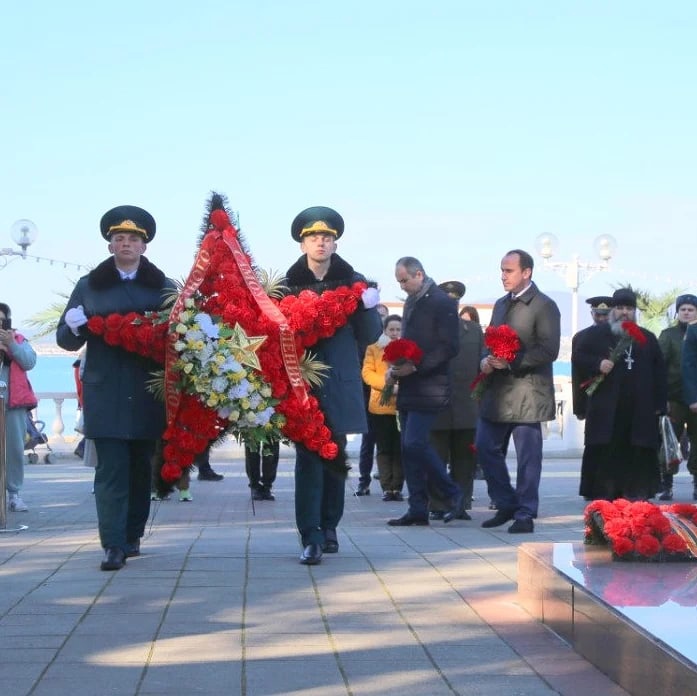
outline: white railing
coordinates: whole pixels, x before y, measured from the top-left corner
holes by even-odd
[[[65,425],[63,409],[66,401],[75,402],[75,408],[77,408],[77,392],[37,392],[36,395],[39,403],[48,400],[52,400],[54,408],[53,414],[53,418],[50,424],[46,423],[45,433],[48,437],[50,441],[64,441]],[[35,409],[33,416],[37,419],[37,413]]]
[[[543,424],[543,433],[545,450],[550,454],[563,454],[567,456],[580,456],[583,448],[583,423],[578,421],[572,412],[571,387],[570,379],[568,377],[555,379],[556,401],[556,420]],[[53,418],[50,424],[46,423],[45,431],[50,442],[65,442],[64,434],[66,429],[64,414],[65,402],[71,403],[74,410],[69,416],[69,420],[73,418],[77,405],[77,392],[38,392],[37,397],[40,401],[53,400]],[[360,442],[360,436],[356,436],[356,448]]]

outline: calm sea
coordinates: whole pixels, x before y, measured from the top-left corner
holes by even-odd
[[[75,359],[71,356],[38,355],[36,366],[29,372],[29,378],[35,392],[76,392],[72,365]],[[74,434],[74,427],[76,420],[77,400],[67,400],[63,403],[62,412],[65,427],[64,435],[69,436]],[[52,400],[42,399],[39,404],[37,412],[37,419],[44,421],[47,434],[51,433],[51,426],[55,417],[55,406]]]
[[[76,358],[69,356],[38,355],[36,367],[28,374],[35,392],[75,392],[75,387],[72,364]],[[65,400],[62,411],[66,436],[72,435],[76,417],[77,405],[76,400]],[[46,425],[46,430],[50,433],[52,423],[55,417],[55,407],[52,400],[42,400],[39,405],[37,414],[38,420],[42,420]],[[570,376],[570,362],[556,362],[554,366],[554,373],[559,376]]]

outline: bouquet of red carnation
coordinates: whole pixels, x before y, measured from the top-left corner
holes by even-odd
[[[621,324],[622,332],[621,337],[615,348],[611,350],[608,359],[615,364],[625,352],[634,342],[641,346],[647,344],[647,339],[641,328],[634,322],[626,321]],[[591,396],[605,379],[606,375],[601,373],[582,383],[580,386],[588,396]]]
[[[515,330],[510,325],[503,324],[498,326],[488,326],[485,331],[484,338],[484,343],[489,349],[493,357],[502,359],[509,363],[514,361],[521,347],[520,340]],[[480,399],[486,389],[489,375],[482,372],[475,379],[470,386],[472,398],[476,400]]]
[[[404,339],[400,338],[392,341],[385,347],[382,359],[392,365],[398,366],[408,362],[418,365],[423,356],[423,352],[415,342],[409,339]],[[385,385],[381,391],[380,402],[381,405],[387,405],[390,401],[394,394],[394,385]]]

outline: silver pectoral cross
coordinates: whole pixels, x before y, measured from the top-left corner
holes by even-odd
[[[625,357],[624,359],[627,366],[627,370],[632,370],[632,366],[634,361],[636,361],[632,358],[632,354],[631,345],[630,348],[625,351]]]

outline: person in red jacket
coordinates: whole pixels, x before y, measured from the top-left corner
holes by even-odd
[[[0,382],[7,384],[7,392],[4,396],[5,420],[6,486],[8,497],[8,507],[10,511],[19,512],[27,511],[28,507],[22,499],[20,493],[24,478],[24,446],[27,423],[27,411],[36,407],[37,401],[26,373],[36,365],[36,353],[27,340],[20,334],[11,328],[11,310],[8,304],[0,302]]]

